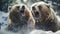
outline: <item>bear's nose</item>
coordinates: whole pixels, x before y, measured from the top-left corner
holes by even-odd
[[[25,7],[24,5],[23,5],[20,10],[21,13],[24,13]]]
[[[24,4],[22,7],[23,11],[25,8]]]
[[[34,7],[33,5],[32,10],[36,10],[35,5]]]

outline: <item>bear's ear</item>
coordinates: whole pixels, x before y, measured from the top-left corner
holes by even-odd
[[[50,5],[48,4],[45,5],[49,8],[50,8]]]
[[[8,11],[10,11],[12,7],[13,6],[9,6],[8,9]]]

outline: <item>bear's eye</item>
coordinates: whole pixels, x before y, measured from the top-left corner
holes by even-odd
[[[34,7],[33,5],[32,10],[36,10],[35,5]]]
[[[38,6],[39,10],[41,10],[43,8],[40,6]]]
[[[15,7],[19,9],[20,7],[21,6],[17,6]]]

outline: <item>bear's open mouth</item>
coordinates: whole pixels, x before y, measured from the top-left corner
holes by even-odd
[[[25,8],[24,4],[20,9],[20,13],[24,13]]]
[[[35,12],[34,14],[36,14],[34,16],[36,19],[39,18],[39,12]]]
[[[20,10],[21,15],[24,16],[25,16],[24,11],[25,10]]]
[[[20,13],[24,13],[24,10],[22,9],[21,8]]]

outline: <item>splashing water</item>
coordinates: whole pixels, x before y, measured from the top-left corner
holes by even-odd
[[[0,23],[4,23],[2,25],[0,25],[1,26],[1,29],[0,29],[0,34],[60,34],[60,31],[58,31],[54,33],[52,31],[42,31],[42,30],[36,30],[35,28],[34,30],[30,31],[29,30],[26,31],[26,30],[24,30],[24,28],[18,32],[9,32],[9,31],[4,30],[6,26],[6,24],[9,24],[7,23],[7,20],[6,20],[8,16],[8,13],[0,12]],[[58,21],[60,21],[60,17],[59,16],[57,16]],[[5,19],[6,18],[6,19]]]

